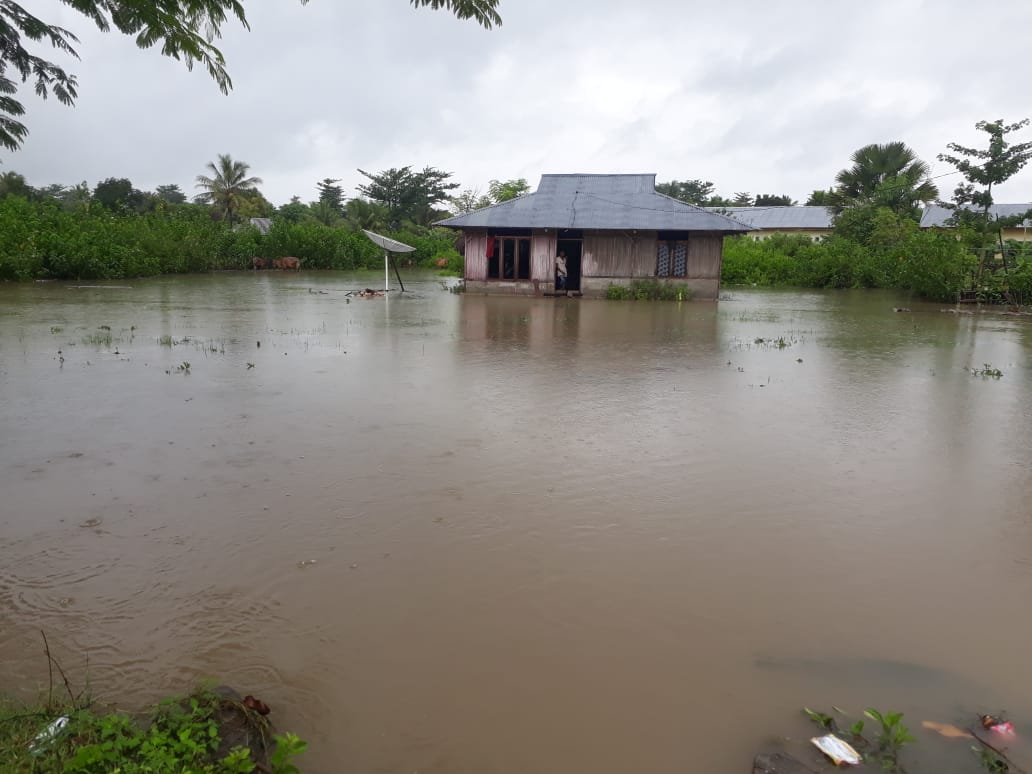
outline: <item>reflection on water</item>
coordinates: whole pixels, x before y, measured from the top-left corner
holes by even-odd
[[[454,296],[428,277],[402,297],[349,301],[344,291],[369,284],[365,277],[269,274],[133,281],[129,289],[73,288],[55,284],[0,287],[0,650],[5,685],[30,688],[46,678],[37,632],[44,627],[73,673],[88,663],[92,685],[105,698],[140,704],[212,675],[266,698],[278,724],[312,740],[309,769],[393,772],[744,771],[754,751],[774,735],[802,733],[796,713],[801,705],[898,708],[915,719],[963,720],[976,709],[1032,710],[1021,688],[1032,675],[1025,647],[1032,625],[1023,611],[1032,580],[1032,525],[1025,500],[1032,486],[1028,320],[950,314],[886,294],[734,291],[717,305]],[[1005,372],[999,381],[976,378],[968,370],[990,361]]]

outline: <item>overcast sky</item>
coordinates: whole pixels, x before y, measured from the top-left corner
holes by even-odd
[[[1014,121],[1032,115],[1025,36],[1032,27],[1032,4],[1025,0],[926,0],[693,2],[688,0],[500,0],[503,27],[488,31],[443,11],[412,8],[406,0],[245,0],[252,31],[228,24],[221,43],[235,87],[224,97],[202,67],[191,71],[117,33],[102,34],[57,0],[23,0],[29,10],[78,34],[82,61],[68,65],[80,80],[79,100],[73,109],[20,90],[31,135],[20,152],[0,151],[3,169],[21,172],[34,186],[127,176],[141,190],[175,182],[192,196],[196,175],[221,152],[249,163],[266,197],[278,206],[296,194],[306,201],[316,198],[316,181],[338,177],[351,196],[363,170],[429,165],[451,172],[463,188],[486,189],[489,180],[526,177],[535,188],[541,173],[602,172],[656,172],[659,180],[699,178],[715,182],[717,192],[788,193],[802,202],[814,188],[827,188],[855,149],[869,143],[903,140],[941,175],[953,169],[935,158],[950,141],[985,145],[973,125],[981,119]],[[996,201],[1032,201],[1032,165],[997,191]],[[954,174],[935,181],[947,197],[960,178]],[[1032,139],[1027,128],[1017,141]]]

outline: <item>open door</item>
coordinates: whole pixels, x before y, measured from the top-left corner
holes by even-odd
[[[567,260],[567,278],[566,291],[579,292],[581,283],[582,249],[582,239],[558,239],[557,244],[557,254],[561,252],[565,253]]]

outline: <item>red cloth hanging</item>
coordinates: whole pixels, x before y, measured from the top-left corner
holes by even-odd
[[[490,259],[494,256],[494,240],[488,233],[487,238],[486,257]]]

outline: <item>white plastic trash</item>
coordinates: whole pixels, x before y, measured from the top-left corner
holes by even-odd
[[[54,720],[35,737],[30,745],[29,749],[34,754],[40,754],[46,746],[55,740],[69,722],[69,717],[65,716],[61,716]]]
[[[811,742],[826,755],[837,765],[845,764],[856,765],[862,763],[862,758],[858,752],[847,743],[831,733],[824,736],[811,738]]]

